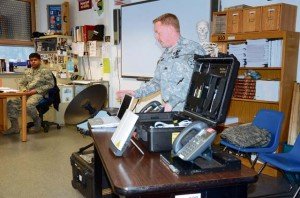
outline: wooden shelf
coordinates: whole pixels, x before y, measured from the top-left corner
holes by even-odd
[[[280,70],[283,68],[279,67],[241,67],[238,69],[243,70]]]
[[[57,53],[56,49],[55,51],[37,51],[38,53],[43,54],[56,53]]]
[[[279,104],[279,102],[269,101],[262,100],[248,99],[236,98],[232,98],[232,100],[239,101],[251,102],[260,103],[264,103],[275,104]]]
[[[34,42],[32,41],[24,41],[20,40],[6,39],[0,39],[0,45],[4,45],[8,46],[12,45],[13,47],[14,45],[21,46],[34,46]]]
[[[240,41],[244,40],[243,41],[251,39],[251,40],[258,39],[266,39],[264,38],[271,39],[281,39],[286,38],[287,34],[289,34],[289,32],[285,31],[266,31],[264,32],[254,32],[248,33],[230,34],[224,34],[212,35],[211,39],[213,43],[214,42],[223,42]]]

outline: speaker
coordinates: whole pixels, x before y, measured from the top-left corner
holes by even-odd
[[[113,20],[114,24],[113,22],[114,36],[114,44],[117,45],[120,43],[121,37],[121,22],[120,24],[121,20],[120,9],[114,9],[113,12]]]

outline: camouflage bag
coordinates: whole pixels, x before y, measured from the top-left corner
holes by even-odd
[[[246,124],[227,128],[221,133],[221,138],[239,147],[245,147],[243,148],[250,147],[264,147],[268,145],[271,139],[271,133],[264,129],[261,129],[255,126],[250,123]]]

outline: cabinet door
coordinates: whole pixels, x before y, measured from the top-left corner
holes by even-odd
[[[228,11],[227,16],[227,33],[241,33],[242,31],[242,10],[235,10],[233,11]]]
[[[243,12],[243,32],[250,32],[261,31],[261,7],[257,7],[257,8],[248,9],[244,9]]]
[[[262,29],[263,31],[270,30],[278,30],[279,28],[280,21],[281,9],[281,5],[269,5],[271,6],[267,6],[263,7],[262,24]]]

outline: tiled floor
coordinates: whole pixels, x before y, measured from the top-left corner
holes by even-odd
[[[92,138],[82,135],[76,131],[75,127],[64,127],[58,131],[55,127],[50,129],[49,133],[41,133],[28,135],[28,140],[25,144],[20,141],[19,135],[6,136],[0,135],[0,154],[1,158],[0,169],[0,198],[82,198],[83,196],[71,186],[72,174],[72,169],[70,163],[70,158],[71,154],[80,148],[92,142]],[[268,197],[267,195],[285,191],[289,188],[289,184],[282,178],[275,178],[263,175],[259,179],[257,183],[250,185],[248,189],[248,193],[249,197]],[[286,197],[292,197],[290,194]],[[281,194],[279,197],[284,197]]]

